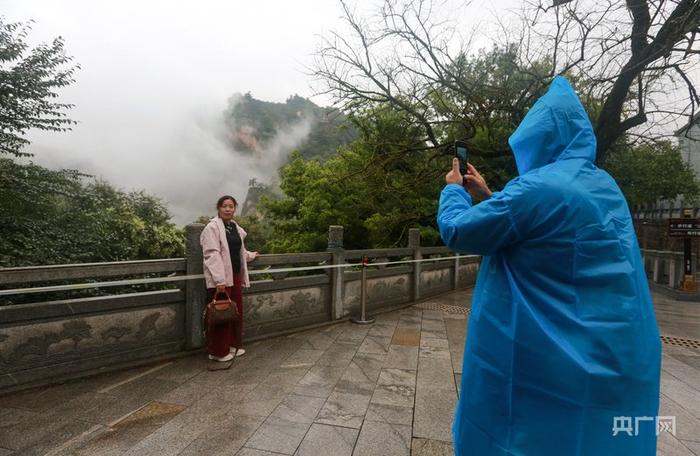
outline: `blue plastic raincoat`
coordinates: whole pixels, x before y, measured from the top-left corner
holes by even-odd
[[[596,141],[588,116],[567,79],[557,76],[546,94],[536,102],[509,140],[520,175],[487,200],[473,206],[470,195],[460,185],[447,185],[441,193],[438,221],[442,238],[451,250],[484,255],[477,280],[464,355],[461,391],[453,425],[456,455],[600,456],[654,455],[656,445],[655,418],[658,413],[661,345],[641,256],[628,207],[614,179],[594,165]]]

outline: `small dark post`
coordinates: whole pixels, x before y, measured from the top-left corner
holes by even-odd
[[[186,280],[185,297],[186,297],[185,310],[186,349],[195,349],[203,346],[202,312],[205,304],[206,290],[204,280]],[[200,236],[204,228],[204,224],[196,224],[186,225],[186,275],[195,275],[203,273],[203,255],[200,243]]]

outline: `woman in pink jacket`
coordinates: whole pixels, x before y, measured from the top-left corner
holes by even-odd
[[[217,217],[211,219],[204,229],[200,238],[204,259],[204,272],[209,302],[213,299],[215,293],[225,291],[235,303],[241,318],[238,322],[220,325],[211,325],[206,328],[207,347],[209,355],[209,359],[223,362],[230,361],[235,356],[242,356],[246,352],[242,347],[242,318],[243,314],[242,303],[242,287],[250,287],[247,266],[247,262],[253,261],[259,253],[247,251],[244,244],[246,233],[233,219],[237,204],[236,200],[232,196],[224,195],[217,202]]]

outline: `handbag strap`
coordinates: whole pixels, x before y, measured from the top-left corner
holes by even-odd
[[[219,292],[215,292],[213,299],[213,301],[216,301],[219,296],[223,294],[230,302],[231,300],[231,298],[226,291],[221,291]]]

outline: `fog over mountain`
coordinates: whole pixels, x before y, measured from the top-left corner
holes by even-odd
[[[232,193],[243,200],[249,178],[264,179],[280,162],[268,161],[256,163],[254,157],[233,153],[227,141],[223,116],[232,93],[251,91],[257,98],[282,102],[291,94],[312,95],[304,71],[307,57],[313,50],[316,33],[321,33],[338,17],[336,4],[319,0],[304,0],[297,2],[223,2],[210,0],[199,2],[138,2],[134,0],[115,2],[93,2],[82,0],[59,2],[38,0],[23,2],[0,2],[7,21],[34,21],[30,41],[36,44],[49,41],[59,35],[64,37],[67,51],[82,67],[76,74],[76,82],[61,93],[62,101],[76,104],[69,116],[79,122],[68,134],[31,132],[29,136],[34,162],[54,168],[76,168],[100,177],[125,190],[142,189],[160,196],[167,202],[177,224],[185,223],[200,215],[212,214],[211,205],[221,193]],[[301,123],[270,144],[271,153],[290,147],[308,132],[308,125]],[[305,16],[299,11],[314,12]]]
[[[339,27],[340,2],[324,0],[234,2],[203,0],[198,2],[121,0],[111,1],[70,0],[62,3],[50,0],[0,0],[0,7],[7,21],[35,21],[28,40],[34,44],[51,41],[55,36],[64,36],[67,51],[81,66],[74,84],[61,91],[61,101],[76,104],[69,117],[79,122],[69,133],[31,132],[28,137],[32,142],[27,151],[35,154],[34,162],[53,168],[76,168],[104,179],[122,190],[144,189],[165,199],[177,224],[185,224],[200,215],[212,214],[211,205],[222,192],[244,199],[249,178],[268,181],[290,149],[307,135],[310,125],[303,120],[279,133],[279,137],[267,142],[268,152],[254,156],[232,153],[223,116],[232,94],[251,92],[257,99],[281,103],[294,94],[309,98],[313,93],[307,71],[319,36]],[[496,7],[479,0],[454,12],[464,15],[465,30],[473,25],[475,10],[492,17],[493,10],[518,4],[512,0]],[[357,9],[372,8],[375,1],[357,1]],[[312,101],[324,107],[329,101],[319,96]]]

